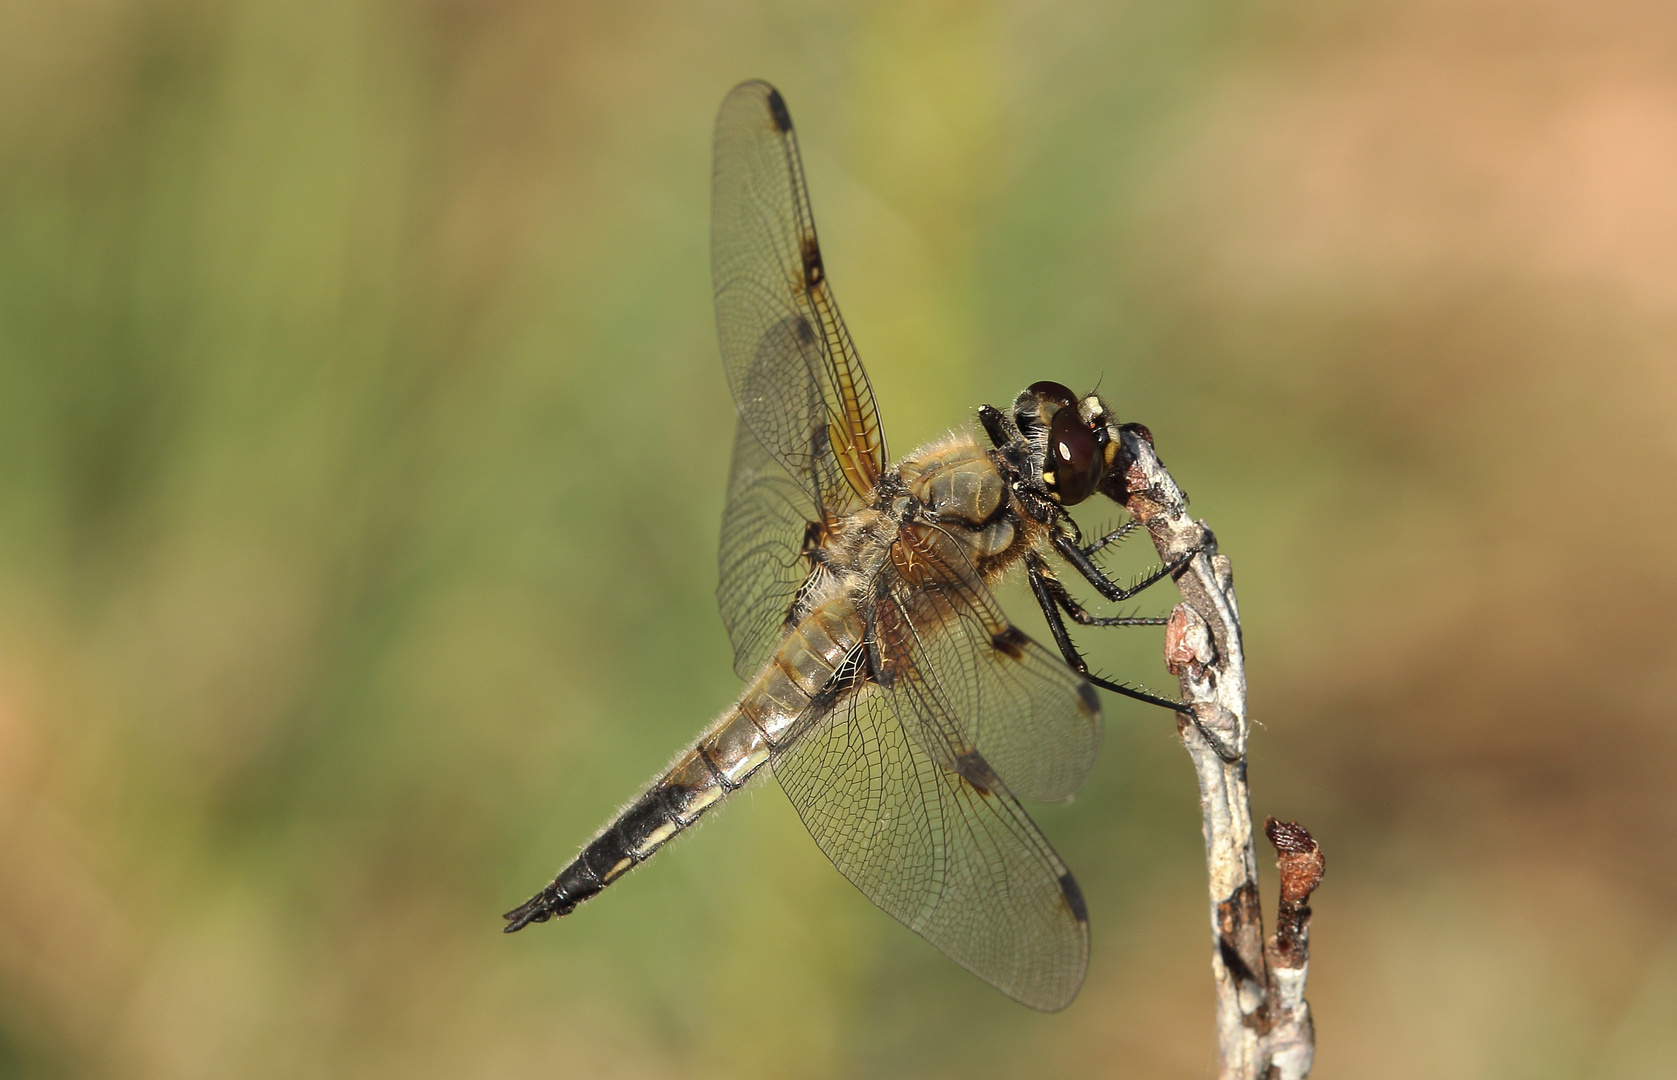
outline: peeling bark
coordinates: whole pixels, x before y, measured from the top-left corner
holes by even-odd
[[[1265,942],[1246,771],[1248,725],[1240,623],[1229,558],[1219,553],[1211,530],[1187,516],[1187,500],[1155,454],[1151,435],[1137,424],[1123,429],[1121,468],[1109,479],[1107,490],[1146,528],[1166,566],[1192,556],[1175,576],[1183,598],[1166,625],[1165,657],[1194,716],[1179,715],[1178,729],[1198,778],[1207,856],[1220,1079],[1227,1080],[1303,1080],[1313,1062],[1314,1028],[1304,993],[1308,967],[1308,898],[1321,879],[1324,863],[1319,847],[1302,826],[1268,819],[1265,829],[1279,854],[1282,882],[1276,935]]]

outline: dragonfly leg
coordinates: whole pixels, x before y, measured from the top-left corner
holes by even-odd
[[[1076,611],[1084,610],[1052,575],[1047,566],[1034,560],[1027,560],[1027,573],[1035,596],[1066,662],[1092,685],[1141,701],[1167,708],[1186,717],[1202,735],[1212,749],[1223,761],[1232,763],[1239,760],[1239,755],[1228,747],[1219,736],[1206,726],[1188,703],[1167,698],[1110,681],[1092,673],[1072,641],[1059,610],[1063,606],[1076,617]],[[1085,625],[1158,625],[1168,621],[1163,619],[1102,620],[1091,617]]]
[[[1084,625],[1160,625],[1166,620],[1097,620],[1083,609],[1051,574],[1046,566],[1033,559],[1027,561],[1027,574],[1034,594],[1043,612],[1052,635],[1067,664],[1094,685],[1118,694],[1193,716],[1191,709],[1187,704],[1108,680],[1092,673],[1071,638],[1061,614],[1062,605],[1077,618],[1077,611],[1092,621]]]
[[[1092,556],[1107,546],[1120,542],[1132,532],[1140,527],[1140,523],[1132,519],[1124,522],[1116,528],[1081,549],[1084,555]]]
[[[1128,599],[1181,570],[1199,551],[1195,548],[1169,564],[1162,566],[1129,588],[1122,587],[1105,575],[1073,537],[1057,532],[1052,541],[1060,555],[1109,601],[1120,602]]]
[[[1080,625],[1094,627],[1129,626],[1163,626],[1169,621],[1166,617],[1115,616],[1111,617],[1097,616],[1088,611],[1065,587],[1044,564],[1037,564],[1035,570],[1056,605]]]
[[[1008,446],[1016,440],[1017,428],[1001,411],[990,405],[982,405],[978,411],[979,419],[986,433],[995,447],[1000,448]]]

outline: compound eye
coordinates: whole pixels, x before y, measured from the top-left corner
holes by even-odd
[[[1056,494],[1061,505],[1074,505],[1086,499],[1095,491],[1104,475],[1106,463],[1100,440],[1081,419],[1076,408],[1063,408],[1054,415],[1050,428],[1049,451],[1052,458]]]
[[[1077,399],[1071,390],[1062,384],[1050,381],[1038,381],[1027,388],[1027,394],[1045,403],[1052,402],[1064,409],[1068,408],[1075,409]]]

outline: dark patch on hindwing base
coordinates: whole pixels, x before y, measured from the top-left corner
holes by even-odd
[[[1080,681],[1078,687],[1078,695],[1087,713],[1094,717],[1100,713],[1100,702],[1099,697],[1093,685],[1085,681]]]
[[[815,553],[823,544],[826,530],[820,521],[808,521],[806,525],[802,542],[800,553],[813,564],[815,560]]]
[[[991,640],[992,646],[997,650],[1004,653],[1015,660],[1023,659],[1029,638],[1015,626],[1009,625],[1006,629],[994,635]]]
[[[796,626],[808,612],[810,599],[816,589],[821,576],[819,572],[823,567],[825,559],[824,549],[829,535],[826,525],[820,521],[808,521],[806,525],[799,555],[808,563],[804,579],[797,589],[782,621],[782,633]]]
[[[1058,879],[1063,895],[1070,910],[1079,923],[1087,924],[1088,916],[1085,902],[1079,886],[1070,872],[1066,872]]]

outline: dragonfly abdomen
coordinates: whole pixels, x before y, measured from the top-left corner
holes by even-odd
[[[771,751],[793,736],[793,724],[807,712],[818,693],[832,682],[861,637],[853,607],[842,597],[817,605],[783,640],[780,647],[735,705],[720,717],[693,746],[621,813],[541,893],[506,915],[508,933],[567,914],[650,856],[728,794],[743,785],[769,758]]]
[[[633,801],[541,892],[507,915],[506,933],[568,913],[654,853],[727,794],[742,785],[767,758],[767,748],[755,727],[736,707],[729,710],[700,741]]]

